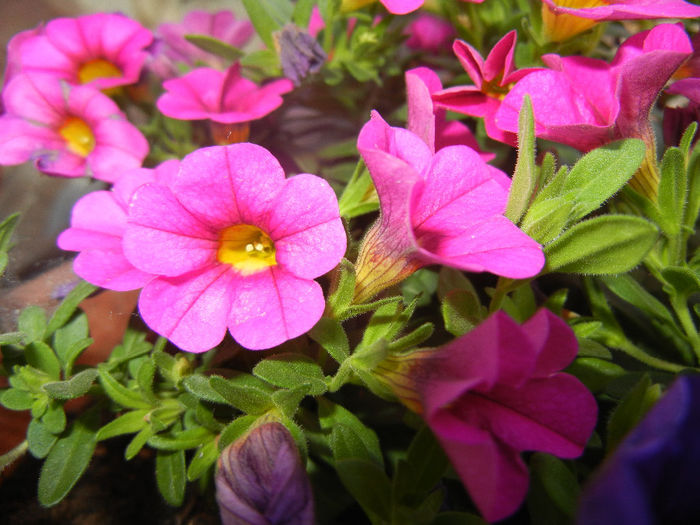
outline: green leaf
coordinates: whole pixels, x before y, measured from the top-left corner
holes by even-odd
[[[266,7],[264,0],[242,0],[243,5],[247,13],[250,20],[261,39],[270,50],[275,50],[275,45],[272,33],[280,29],[280,24],[277,23]]]
[[[213,437],[212,433],[204,427],[194,427],[189,429],[178,432],[171,436],[159,435],[152,436],[148,441],[149,446],[161,450],[171,451],[176,450],[185,450],[199,447]]]
[[[100,364],[98,367],[100,381],[107,395],[115,402],[123,407],[136,409],[149,408],[151,405],[138,393],[129,389],[120,383],[109,373],[104,365]]]
[[[56,310],[49,321],[46,330],[46,336],[53,334],[59,328],[65,325],[72,316],[80,303],[98,288],[91,284],[81,280],[68,294]]]
[[[554,176],[547,182],[543,189],[541,189],[534,200],[533,205],[538,204],[546,200],[554,199],[562,196],[564,185],[569,173],[569,168],[566,166],[561,166]]]
[[[274,406],[271,397],[273,389],[263,381],[253,376],[246,374],[241,374],[227,380],[219,376],[211,376],[210,383],[213,389],[225,399],[228,404],[246,413],[259,415],[264,413]]]
[[[324,374],[320,366],[308,357],[300,354],[281,353],[262,360],[254,367],[253,374],[274,385],[285,388],[294,388],[307,384],[311,386],[309,394],[313,396],[321,395],[327,391],[327,387]]]
[[[21,345],[24,341],[24,332],[10,332],[8,333],[0,334],[0,345]]]
[[[9,410],[20,411],[28,410],[32,407],[35,398],[30,392],[16,388],[9,388],[0,392],[0,404]]]
[[[53,346],[66,375],[70,376],[72,371],[72,367],[75,360],[93,341],[89,337],[87,317],[83,312],[62,327],[57,329],[54,333],[53,338]]]
[[[403,329],[410,319],[416,307],[417,302],[415,300],[405,308],[401,298],[396,298],[396,300],[383,305],[378,308],[371,318],[366,329],[362,340],[358,348],[369,348],[381,338],[389,342]]]
[[[481,305],[478,297],[470,291],[457,289],[447,295],[441,305],[441,311],[445,325],[445,329],[454,336],[458,337],[468,332],[481,322],[487,315],[487,309]]]
[[[52,379],[56,380],[60,379],[61,373],[61,365],[53,350],[46,343],[36,340],[25,347],[24,354],[28,364],[33,367],[46,373]]]
[[[590,357],[579,357],[565,370],[576,377],[590,390],[594,393],[604,392],[611,381],[626,374],[626,370],[620,366],[607,360]]]
[[[0,276],[2,276],[9,262],[9,258],[7,253],[5,252],[0,252]]]
[[[198,449],[194,454],[187,469],[187,480],[192,481],[198,479],[215,463],[219,456],[219,453],[216,440],[212,438],[212,439]]]
[[[221,451],[245,433],[257,419],[257,416],[251,415],[245,415],[237,418],[227,425],[220,435],[218,446],[220,452]]]
[[[575,203],[570,222],[574,222],[601,206],[606,200],[619,191],[626,182],[632,177],[643,161],[646,147],[643,141],[639,139],[625,139],[598,148],[584,155],[573,167],[565,180],[561,191],[563,196]]]
[[[680,233],[685,213],[685,207],[687,202],[688,182],[684,156],[679,148],[668,148],[665,153],[661,162],[660,177],[657,202],[662,216],[664,220],[660,226],[668,235],[676,235]]]
[[[655,226],[642,218],[624,215],[608,215],[590,219],[575,225],[545,248],[547,270],[569,273],[596,274],[613,274],[626,272],[638,265],[654,244],[658,236],[658,232]]]
[[[51,449],[58,440],[58,436],[54,433],[50,432],[40,420],[32,419],[27,428],[27,439],[29,452],[37,459],[43,459],[48,455]]]
[[[47,430],[55,434],[60,434],[66,428],[66,418],[63,406],[55,401],[51,401],[48,405],[47,409],[43,415],[41,421]]]
[[[163,378],[174,383],[178,381],[178,374],[176,373],[177,365],[177,360],[172,356],[160,350],[154,350],[151,355],[153,361]]]
[[[542,453],[534,453],[530,461],[530,468],[533,475],[537,476],[551,500],[563,513],[572,518],[575,516],[580,489],[577,479],[573,472],[566,466],[564,462],[551,455]]]
[[[433,490],[444,474],[449,464],[447,457],[429,427],[423,426],[415,435],[408,449],[405,461],[410,468],[410,477],[404,484],[403,490],[395,494],[399,497],[406,497],[411,500],[420,500]],[[393,479],[396,485],[398,475]]]
[[[244,52],[237,48],[227,43],[207,35],[199,34],[185,34],[184,37],[187,41],[202,50],[223,58],[231,62],[234,62],[240,59],[244,54]]]
[[[326,317],[322,317],[309,333],[310,337],[324,348],[333,359],[340,363],[344,362],[349,357],[349,341],[340,321],[336,319]]]
[[[698,126],[698,122],[692,122],[686,129],[683,134],[679,143],[679,147],[684,157],[687,158],[694,138],[697,131]]]
[[[147,353],[151,350],[152,345],[145,341],[146,334],[135,330],[131,328],[127,328],[122,343],[114,348],[107,363],[107,369],[112,370],[122,363],[129,361],[137,357]]]
[[[42,388],[52,399],[65,400],[76,398],[86,394],[99,374],[97,369],[91,368],[82,371],[69,379],[70,380],[45,383]]]
[[[158,399],[153,390],[153,384],[155,376],[155,370],[156,368],[154,364],[151,360],[144,358],[137,370],[135,376],[137,384],[142,395],[146,400],[153,404],[157,403]]]
[[[686,208],[684,224],[690,231],[694,231],[694,227],[700,210],[700,143],[698,141],[686,161],[688,182],[689,186],[688,197],[688,203]]]
[[[436,272],[430,269],[423,268],[418,270],[405,279],[401,284],[402,295],[406,304],[408,304],[416,298],[418,307],[430,305],[432,299],[432,295],[436,292],[439,278]]]
[[[348,260],[343,258],[339,266],[333,275],[337,278],[337,283],[334,282],[332,288],[334,290],[329,296],[327,300],[328,307],[335,317],[341,319],[342,315],[351,303],[354,294],[355,284],[355,269],[353,264]]]
[[[303,398],[308,395],[311,388],[311,384],[303,384],[289,390],[284,389],[273,392],[272,399],[276,407],[284,414],[291,419],[296,412]]]
[[[223,404],[227,403],[225,399],[218,393],[213,388],[210,384],[210,378],[199,374],[192,374],[184,379],[182,383],[186,390],[198,398],[206,401]]]
[[[99,441],[125,434],[129,434],[139,432],[148,426],[147,415],[149,411],[145,409],[140,409],[127,412],[106,424],[97,432],[96,439]]]
[[[174,451],[166,451],[158,450],[156,456],[156,477],[157,485],[166,502],[173,506],[179,506],[183,503],[186,484],[185,457],[184,451],[180,450]]]
[[[127,447],[125,451],[125,459],[129,460],[133,458],[141,450],[148,440],[148,439],[154,435],[154,430],[150,425],[143,428],[136,434]]]
[[[622,399],[611,415],[607,427],[607,449],[608,453],[615,449],[629,431],[637,425],[637,424],[661,395],[660,385],[652,385],[649,375],[645,373],[640,380]]]
[[[379,466],[383,468],[383,459],[381,449],[378,438],[373,430],[366,426],[352,413],[341,406],[331,402],[324,398],[318,398],[319,421],[322,429],[327,432],[331,433],[331,441],[334,439],[344,439],[346,447],[342,451],[347,452],[353,438],[356,437],[362,445],[363,449],[367,453],[360,455],[371,460]],[[332,433],[338,425],[342,425],[343,429],[340,434],[334,438]],[[353,437],[348,437],[351,433]]]
[[[308,27],[311,15],[312,9],[315,4],[315,0],[299,0],[295,3],[294,10],[292,16],[293,23],[302,28]]]
[[[274,50],[266,49],[251,52],[241,58],[240,62],[246,76],[253,76],[257,75],[263,78],[271,76],[279,76],[281,73],[280,63],[277,54]]]
[[[544,245],[550,242],[559,236],[569,222],[574,207],[574,203],[568,201],[563,197],[557,197],[549,199],[543,200],[534,203],[528,210],[522,222],[521,229],[529,236],[539,243]]]
[[[44,310],[37,306],[29,306],[20,313],[18,320],[18,329],[25,334],[25,343],[29,343],[43,340],[46,329],[46,314]]]
[[[341,194],[339,201],[340,216],[348,220],[375,211],[379,208],[379,203],[372,179],[362,160],[359,160],[353,175]]]
[[[10,239],[19,221],[20,213],[13,213],[0,222],[0,252],[7,252],[11,248]]]
[[[391,488],[391,484],[385,473],[376,463],[360,459],[349,458],[337,461],[335,465],[336,470],[343,484],[357,501],[373,522],[390,523]]]
[[[393,341],[387,345],[387,351],[393,353],[400,353],[417,346],[429,339],[432,335],[434,331],[434,324],[431,322],[425,322],[417,328],[405,335]]]
[[[686,298],[695,293],[700,292],[700,277],[693,271],[686,267],[672,266],[664,268],[661,272],[662,276],[680,297]]]
[[[39,479],[38,490],[38,498],[40,503],[45,506],[53,506],[64,498],[82,475],[91,460],[96,444],[96,430],[99,424],[99,412],[94,409],[84,414],[73,423],[66,434],[57,441],[51,449],[42,467]]]
[[[530,96],[526,95],[520,108],[518,132],[518,156],[505,213],[506,218],[517,224],[527,209],[537,180],[535,161],[535,143],[534,116]]]

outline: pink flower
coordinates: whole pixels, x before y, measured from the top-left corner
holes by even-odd
[[[496,116],[496,124],[504,131],[513,133],[517,131],[519,110],[525,95],[529,93],[533,106],[537,136],[572,146],[584,152],[621,138],[638,137],[649,143],[653,142],[653,135],[649,123],[649,112],[659,93],[676,69],[689,57],[692,50],[689,39],[681,27],[670,24],[662,24],[649,31],[641,32],[627,39],[620,47],[612,63],[585,57],[561,57],[557,55],[544,55],[542,60],[551,68],[532,73],[519,81],[504,98]]]
[[[87,281],[103,288],[120,291],[132,290],[141,288],[153,278],[152,274],[138,270],[125,257],[122,244],[123,237],[127,222],[128,207],[131,196],[137,188],[146,183],[155,182],[166,185],[178,173],[179,161],[173,159],[163,163],[154,169],[138,168],[124,173],[116,182],[111,191],[98,191],[87,194],[77,201],[72,210],[71,227],[60,234],[56,243],[62,250],[80,251],[74,261],[73,268],[76,274]]]
[[[629,20],[675,18],[694,18],[700,16],[700,7],[681,0],[542,0],[542,14],[545,30],[551,41],[563,41],[591,27],[597,22],[607,20]]]
[[[3,101],[6,113],[0,117],[0,165],[14,165],[33,160],[39,170],[50,174],[71,177],[85,175],[109,182],[114,181],[123,171],[140,166],[148,151],[148,143],[138,129],[128,122],[117,106],[110,98],[89,86],[71,86],[53,76],[41,74],[16,74],[3,91]]]
[[[4,74],[3,88],[7,85],[10,79],[16,74],[20,72],[22,67],[21,54],[20,50],[24,42],[40,34],[42,30],[41,26],[37,28],[23,31],[14,35],[8,43],[7,48],[6,66]]]
[[[416,50],[422,50],[434,53],[440,53],[450,49],[451,44],[456,35],[455,29],[447,20],[430,14],[422,13],[407,26],[403,33],[410,36],[405,43],[409,48]]]
[[[362,129],[358,139],[358,148],[370,172],[380,201],[380,219],[368,232],[358,255],[355,302],[366,301],[383,289],[397,283],[422,266],[440,264],[475,272],[487,271],[511,278],[525,278],[537,274],[545,262],[541,247],[521,231],[503,215],[507,200],[509,179],[484,162],[474,150],[465,146],[448,146],[434,154],[430,146],[417,135],[405,129],[391,127],[374,111],[370,120]]]
[[[565,458],[579,457],[597,422],[597,407],[594,397],[578,379],[561,371],[576,357],[577,339],[565,322],[547,310],[543,309],[521,326],[500,310],[472,331],[442,347],[388,358],[376,369],[380,376],[409,407],[420,412],[442,445],[477,507],[488,521],[501,520],[516,511],[526,495],[528,484],[528,470],[520,455],[520,451],[537,450]]]
[[[248,349],[270,348],[308,331],[322,315],[325,303],[321,287],[313,280],[337,266],[345,251],[346,238],[334,192],[324,180],[313,175],[303,174],[287,179],[277,160],[264,148],[248,143],[203,148],[186,156],[181,162],[179,174],[167,185],[152,183],[138,187],[131,200],[128,223],[124,236],[124,252],[129,262],[138,269],[156,276],[142,290],[139,300],[140,315],[152,329],[186,351],[201,352],[216,346],[224,337],[227,327],[236,341]]]
[[[157,107],[164,114],[172,118],[183,120],[198,120],[207,119],[226,124],[246,122],[261,118],[279,107],[283,101],[281,95],[294,89],[292,82],[287,79],[275,80],[261,87],[240,75],[240,64],[236,63],[225,72],[209,68],[198,68],[181,77],[165,81],[163,85],[166,91],[157,101]]]
[[[445,117],[445,109],[436,108],[431,97],[432,93],[442,90],[442,84],[437,74],[428,68],[420,67],[406,71],[405,76],[407,89],[408,115],[407,129],[420,137],[434,151],[453,145],[465,145],[476,151],[485,162],[492,160],[496,154],[481,151],[478,142],[468,127],[459,121],[447,121]],[[499,174],[503,174],[499,170],[495,170]],[[503,184],[508,185],[509,181]]]
[[[199,48],[186,40],[185,35],[201,35],[208,36],[237,48],[244,46],[252,37],[255,32],[251,22],[247,20],[236,20],[234,14],[230,11],[224,10],[213,13],[199,10],[194,10],[187,13],[181,24],[165,23],[159,25],[156,32],[156,51],[154,60],[149,64],[149,68],[155,70],[161,77],[168,78],[178,75],[177,64],[182,63],[192,66],[198,65],[224,69],[227,64],[220,58]]]
[[[152,41],[152,33],[137,22],[119,14],[109,14],[99,13],[73,18],[60,18],[50,21],[39,35],[24,42],[21,47],[21,67],[24,72],[41,72],[54,75],[73,84],[90,84],[97,89],[105,89],[137,82],[143,63],[147,56],[146,48]]]
[[[415,11],[423,5],[424,0],[379,0],[390,13],[403,15]],[[341,9],[346,12],[355,10],[377,1],[375,0],[342,0]]]
[[[506,132],[495,124],[495,117],[502,100],[517,81],[534,71],[538,68],[529,68],[516,70],[513,58],[517,37],[516,31],[510,31],[493,48],[485,61],[474,47],[461,40],[454,41],[453,50],[462,65],[474,83],[474,86],[459,86],[446,89],[434,94],[433,99],[438,106],[472,116],[483,117],[488,136],[494,139],[514,146],[516,142],[516,133]]]

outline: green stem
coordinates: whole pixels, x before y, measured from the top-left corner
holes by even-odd
[[[673,293],[670,297],[670,303],[679,320],[682,327],[691,344],[697,360],[700,363],[700,337],[698,334],[697,329],[693,321],[685,299]]]
[[[0,456],[0,475],[4,470],[4,469],[25,454],[28,449],[28,442],[29,441],[25,440],[5,454]]]
[[[499,277],[495,290],[489,305],[489,313],[493,313],[501,308],[503,302],[508,293],[514,290],[523,283],[528,281],[519,281],[503,277]]]
[[[645,364],[658,369],[674,373],[678,373],[689,368],[689,367],[682,366],[650,355],[626,339],[621,338],[611,345],[615,348],[624,352],[631,357]]]

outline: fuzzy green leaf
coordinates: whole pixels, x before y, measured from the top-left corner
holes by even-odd
[[[20,313],[18,320],[18,329],[25,334],[25,343],[29,343],[43,340],[46,329],[46,314],[44,310],[37,306],[29,306]]]
[[[45,343],[41,341],[34,341],[25,347],[25,357],[28,364],[35,368],[44,372],[52,379],[59,380],[61,373],[61,365],[54,351]]]
[[[327,388],[324,375],[320,366],[306,356],[299,354],[284,353],[274,355],[259,362],[253,369],[253,374],[274,385],[285,388],[295,388],[307,384],[311,387],[309,394],[315,397],[326,392]]]
[[[340,321],[336,319],[326,317],[322,317],[319,321],[309,333],[310,337],[324,348],[333,359],[340,363],[344,362],[349,357],[349,341]]]
[[[173,506],[179,506],[183,503],[186,484],[185,455],[183,450],[169,451],[158,450],[156,456],[156,479],[159,490],[166,501]]]
[[[138,432],[145,428],[148,424],[147,418],[148,410],[144,409],[140,409],[127,412],[108,423],[99,429],[96,438],[98,441],[125,434],[129,434]]]
[[[91,284],[81,280],[68,294],[56,310],[49,321],[46,330],[46,336],[53,334],[59,328],[65,325],[72,316],[80,303],[98,288]]]
[[[227,380],[219,376],[212,376],[210,379],[210,386],[229,404],[246,413],[253,414],[263,414],[274,406],[271,397],[273,389],[263,381],[253,376],[246,374],[241,374]]]
[[[519,117],[518,136],[518,156],[505,212],[505,216],[513,222],[517,224],[527,209],[537,180],[535,160],[535,143],[534,116],[530,97],[526,95],[521,106]]]
[[[100,381],[107,395],[115,402],[123,407],[136,409],[149,408],[151,405],[138,393],[129,389],[120,383],[109,373],[104,365],[100,364],[98,367]]]
[[[65,400],[76,398],[81,396],[88,392],[94,381],[98,375],[97,369],[91,368],[82,371],[69,379],[70,380],[45,383],[42,388],[52,399]]]
[[[184,36],[185,40],[202,50],[220,57],[232,62],[239,60],[244,54],[244,52],[237,48],[227,43],[207,35],[199,34],[185,34]]]
[[[29,452],[37,459],[43,459],[48,455],[51,449],[58,440],[58,436],[54,433],[50,432],[42,422],[32,418],[27,428],[27,439]]]

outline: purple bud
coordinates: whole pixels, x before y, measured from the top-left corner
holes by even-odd
[[[311,525],[314,520],[313,498],[311,486],[295,443],[288,430],[281,423],[271,422],[256,427],[246,435],[227,447],[222,453],[216,477],[217,499],[220,510],[223,525]]]
[[[318,72],[327,58],[325,53],[317,41],[306,32],[291,24],[287,24],[275,35],[279,49],[281,64],[284,75],[291,80],[297,87],[308,74]]]

